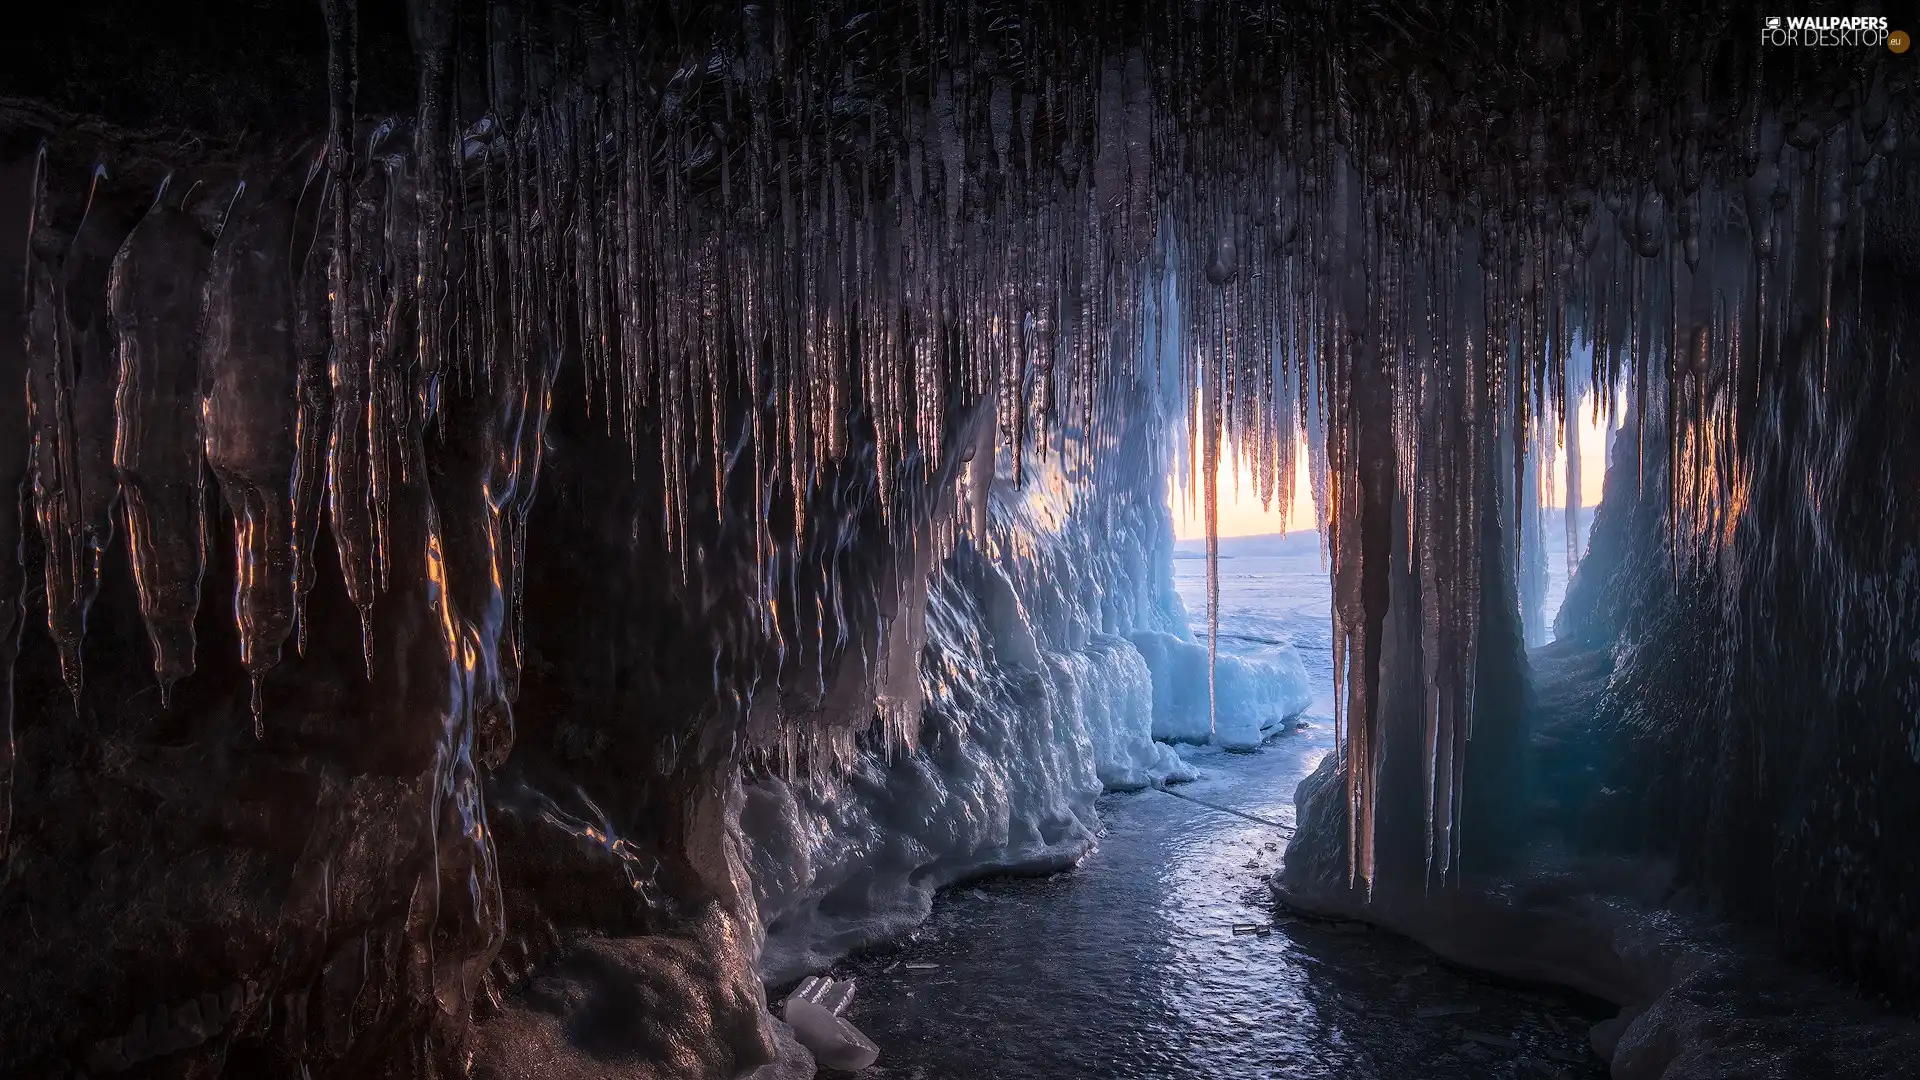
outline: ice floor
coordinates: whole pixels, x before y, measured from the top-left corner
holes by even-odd
[[[1282,831],[1160,791],[1104,797],[1105,837],[1076,870],[1041,879],[1004,878],[958,888],[940,897],[932,919],[902,946],[855,959],[839,969],[861,981],[851,1019],[881,1047],[880,1062],[865,1076],[918,1080],[1121,1080],[1222,1080],[1323,1077],[1431,1080],[1605,1075],[1585,1047],[1587,1025],[1612,1013],[1607,1007],[1505,987],[1447,967],[1411,942],[1358,928],[1275,919],[1265,881],[1285,848]],[[1292,821],[1292,788],[1329,745],[1325,728],[1274,741],[1257,754],[1191,751],[1209,777],[1177,791],[1283,824]],[[1272,927],[1268,936],[1235,932],[1236,923]]]
[[[1101,845],[1074,870],[1045,878],[1001,878],[943,893],[930,920],[904,943],[846,961],[835,972],[858,977],[861,989],[849,1017],[881,1047],[880,1062],[863,1076],[907,1080],[1220,1080],[1321,1077],[1438,1080],[1606,1075],[1586,1047],[1586,1027],[1614,1011],[1603,1005],[1499,984],[1447,966],[1412,943],[1358,927],[1276,919],[1266,882],[1285,849],[1295,787],[1332,745],[1326,590],[1315,553],[1222,561],[1222,647],[1274,636],[1294,643],[1321,692],[1306,729],[1248,754],[1187,748],[1206,778],[1175,790],[1103,796]],[[1181,562],[1176,573],[1199,627],[1204,563]]]

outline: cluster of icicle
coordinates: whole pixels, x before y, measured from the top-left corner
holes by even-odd
[[[1318,519],[1335,574],[1334,637],[1355,876],[1370,880],[1388,525],[1401,520],[1419,596],[1430,823],[1441,876],[1457,857],[1460,784],[1473,712],[1483,516],[1503,484],[1523,484],[1522,458],[1499,447],[1559,440],[1586,386],[1609,403],[1627,386],[1638,422],[1674,441],[1669,499],[1677,552],[1705,550],[1740,503],[1738,435],[1791,303],[1825,296],[1897,127],[1884,70],[1864,64],[1847,107],[1783,114],[1757,52],[1735,64],[1617,17],[1585,28],[1571,15],[1525,24],[1537,51],[1508,49],[1514,15],[1487,32],[1504,53],[1473,73],[1395,60],[1380,40],[1418,45],[1425,9],[1287,20],[1270,4],[1230,0],[1106,26],[1041,4],[773,4],[705,14],[670,34],[646,4],[572,10],[411,0],[408,18],[420,72],[417,115],[402,121],[357,115],[355,0],[324,0],[331,43],[329,132],[277,173],[235,182],[217,236],[174,286],[148,276],[146,241],[193,225],[171,187],[118,251],[110,305],[119,331],[118,389],[36,366],[38,508],[48,542],[50,623],[77,681],[79,628],[114,487],[124,493],[139,588],[163,685],[191,670],[203,461],[235,510],[243,655],[258,682],[299,622],[322,505],[352,600],[365,616],[393,566],[386,503],[450,381],[505,381],[526,417],[488,494],[503,521],[502,583],[516,588],[548,390],[581,394],[630,449],[625,468],[661,477],[663,536],[685,559],[696,505],[725,514],[730,484],[751,485],[763,623],[777,624],[779,559],[798,558],[811,494],[856,445],[872,445],[885,512],[948,459],[955,415],[985,403],[1019,477],[1024,454],[1074,451],[1076,478],[1097,484],[1120,443],[1127,389],[1176,367],[1213,555],[1222,456],[1250,459],[1259,497],[1288,510],[1297,444],[1307,447]],[[71,351],[57,265],[36,263],[36,358]],[[113,447],[67,421],[100,392],[121,398]],[[457,115],[454,61],[482,65],[486,107]],[[222,314],[249,304],[288,313],[246,342]],[[1581,56],[1636,56],[1625,75]]]
[[[1169,186],[1187,414],[1186,490],[1200,492],[1208,534],[1209,631],[1218,627],[1218,479],[1248,463],[1259,500],[1288,518],[1298,423],[1324,548],[1332,560],[1336,701],[1353,879],[1371,885],[1380,741],[1380,634],[1387,604],[1391,527],[1403,529],[1419,630],[1430,881],[1458,871],[1464,770],[1474,713],[1486,515],[1497,514],[1504,542],[1517,549],[1537,493],[1533,471],[1563,447],[1568,558],[1578,553],[1579,451],[1567,442],[1583,399],[1608,415],[1624,400],[1631,439],[1664,439],[1671,467],[1638,482],[1661,485],[1674,577],[1725,554],[1746,501],[1745,433],[1764,418],[1770,383],[1805,377],[1828,394],[1835,278],[1860,265],[1867,208],[1886,191],[1906,88],[1875,55],[1806,77],[1804,61],[1770,81],[1763,54],[1719,66],[1720,85],[1708,86],[1714,56],[1672,56],[1664,87],[1651,80],[1642,41],[1625,78],[1606,86],[1569,67],[1566,93],[1504,117],[1422,65],[1396,86],[1358,76],[1337,56],[1293,70],[1244,104],[1248,127],[1201,123],[1183,131],[1181,177]],[[1810,376],[1783,357],[1792,328],[1819,327]],[[1782,85],[1811,102],[1812,108],[1781,108]],[[1609,44],[1634,46],[1632,30],[1614,26]]]

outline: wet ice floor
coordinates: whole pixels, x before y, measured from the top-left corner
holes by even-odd
[[[1285,850],[1285,831],[1162,792],[1104,796],[1100,804],[1105,831],[1098,848],[1073,870],[1045,878],[1003,878],[951,890],[938,898],[932,918],[908,942],[844,962],[837,973],[858,976],[861,989],[850,1016],[883,1050],[878,1064],[864,1075],[880,1080],[1222,1080],[1337,1077],[1346,1080],[1492,1080],[1606,1075],[1586,1047],[1586,1028],[1614,1011],[1602,1005],[1501,984],[1449,966],[1411,942],[1362,928],[1277,918],[1266,882]],[[1295,555],[1221,561],[1221,648],[1231,652],[1237,640],[1282,638],[1294,644],[1321,694],[1305,731],[1274,739],[1254,755],[1188,749],[1206,778],[1175,789],[1183,795],[1291,827],[1295,786],[1332,747],[1327,587],[1312,546]],[[1198,629],[1204,627],[1203,562],[1176,563],[1176,578]],[[1267,928],[1268,934],[1235,934],[1236,923]]]
[[[1495,983],[1449,967],[1411,942],[1361,928],[1277,918],[1265,883],[1286,846],[1279,830],[1158,791],[1103,798],[1104,838],[1077,869],[1041,879],[998,879],[951,890],[913,940],[841,965],[861,983],[850,1018],[883,1049],[869,1076],[913,1080],[1059,1080],[1299,1078],[1407,1078],[1600,1077],[1606,1072],[1585,1048],[1587,1026],[1611,1012],[1600,1006]],[[1209,777],[1177,790],[1209,802],[1290,825],[1293,786],[1329,747],[1330,732],[1319,728],[1270,742],[1259,754],[1195,753]],[[1234,933],[1236,923],[1272,928],[1267,936]]]

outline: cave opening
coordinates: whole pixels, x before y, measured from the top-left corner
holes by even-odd
[[[1920,1076],[1920,883],[1906,828],[1920,818],[1920,528],[1915,66],[1899,13],[1816,0],[1781,15],[1740,3],[871,0],[75,0],[0,42],[0,485],[0,855],[0,1073],[30,1077],[572,1077],[1039,1076]]]

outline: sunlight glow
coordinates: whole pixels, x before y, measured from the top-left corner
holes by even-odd
[[[1282,532],[1283,522],[1277,504],[1271,509],[1261,506],[1250,463],[1246,458],[1240,458],[1237,479],[1231,468],[1230,455],[1223,453],[1217,471],[1219,510],[1218,535],[1222,537],[1268,535]],[[1176,537],[1180,539],[1203,538],[1206,533],[1202,492],[1197,484],[1190,494],[1181,490],[1179,484],[1170,478],[1169,497],[1174,517]],[[1312,532],[1316,527],[1307,463],[1307,452],[1303,444],[1296,447],[1292,512],[1284,523],[1284,532]]]
[[[1231,537],[1275,534],[1283,531],[1278,507],[1264,508],[1259,500],[1250,463],[1244,458],[1239,461],[1237,480],[1226,452],[1218,466],[1219,537]],[[1603,489],[1608,437],[1607,418],[1604,414],[1595,423],[1590,395],[1582,404],[1577,431],[1581,465],[1581,502],[1589,508],[1599,503]],[[1189,494],[1170,478],[1169,501],[1173,511],[1176,536],[1181,540],[1205,537],[1204,507],[1198,486]],[[1295,489],[1291,516],[1284,523],[1286,533],[1314,531],[1315,523],[1305,448],[1303,444],[1295,449]],[[1564,454],[1556,453],[1542,502],[1545,507],[1558,508],[1564,504],[1565,476]]]

